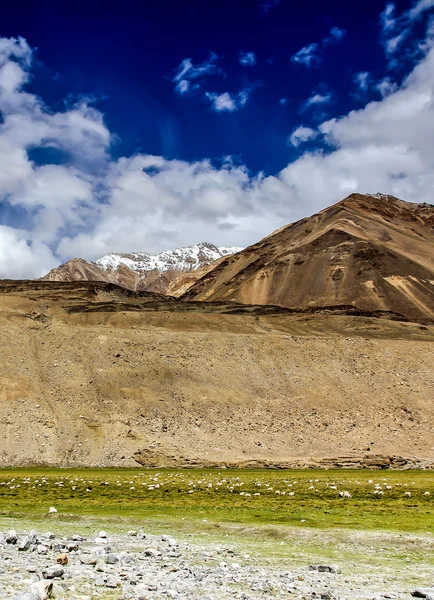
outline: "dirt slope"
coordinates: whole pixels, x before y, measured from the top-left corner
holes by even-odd
[[[239,306],[226,303],[187,303],[155,294],[139,294],[105,283],[7,282],[0,282],[0,420],[3,426],[0,441],[0,464],[119,465],[148,464],[152,465],[191,464],[328,464],[352,464],[362,460],[378,465],[377,455],[414,456],[428,464],[434,460],[433,424],[434,420],[434,327],[401,321],[391,314],[377,313],[375,318],[347,308],[297,312],[266,306]]]
[[[228,300],[251,304],[272,304],[297,308],[311,306],[351,304],[365,310],[392,310],[414,319],[434,319],[434,205],[406,203],[391,196],[353,194],[341,202],[313,216],[284,227],[256,244],[220,262],[218,266],[199,279],[182,297],[187,300]]]

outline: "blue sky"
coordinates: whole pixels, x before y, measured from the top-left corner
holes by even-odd
[[[3,6],[0,33],[0,158],[4,158],[0,173],[0,277],[34,277],[74,255],[94,259],[109,251],[155,251],[205,240],[222,245],[248,245],[280,226],[336,202],[352,191],[393,193],[414,202],[432,200],[433,79],[434,0],[416,0],[411,2],[254,0],[167,2],[130,1],[101,3],[91,0],[69,4],[49,1]]]

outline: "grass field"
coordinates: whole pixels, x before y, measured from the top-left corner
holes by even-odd
[[[0,469],[0,516],[34,518],[45,517],[50,506],[56,507],[60,515],[94,516],[135,521],[146,519],[169,522],[183,521],[214,524],[285,525],[323,529],[336,528],[417,532],[429,532],[434,530],[434,471],[346,471],[232,470],[60,469]]]

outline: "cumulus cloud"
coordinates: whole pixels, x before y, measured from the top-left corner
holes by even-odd
[[[256,63],[256,57],[254,52],[240,52],[239,57],[239,62],[244,66],[254,66]]]
[[[249,98],[251,92],[253,88],[251,86],[243,89],[236,94],[233,94],[226,92],[219,94],[210,92],[206,92],[205,96],[211,103],[212,109],[216,112],[233,112],[245,106]]]
[[[38,277],[57,264],[74,256],[95,259],[108,252],[141,250],[155,252],[205,239],[221,245],[249,245],[276,228],[321,209],[352,192],[386,192],[414,202],[431,202],[434,185],[434,51],[432,39],[427,38],[423,46],[425,54],[398,87],[391,81],[387,92],[362,108],[323,122],[315,130],[305,126],[296,127],[288,141],[295,146],[310,142],[305,152],[276,175],[253,174],[245,167],[228,159],[219,167],[208,160],[190,162],[140,154],[115,160],[110,157],[111,135],[100,112],[84,103],[56,112],[46,107],[41,99],[25,90],[31,69],[32,53],[23,40],[0,38],[0,110],[4,116],[0,128],[0,277]],[[61,165],[39,165],[28,157],[30,150],[47,147],[67,151],[67,161]],[[11,210],[15,216],[16,229],[5,217]],[[235,94],[231,102],[241,102]]]
[[[320,59],[318,55],[319,48],[317,43],[312,43],[302,48],[293,55],[291,56],[291,60],[293,63],[300,64],[304,65],[309,68],[319,63]]]
[[[293,131],[288,140],[293,146],[298,147],[302,143],[306,142],[313,139],[318,136],[318,132],[313,129],[309,127],[303,126],[299,126]]]
[[[227,92],[220,94],[207,92],[206,96],[210,101],[213,109],[217,112],[221,112],[225,111],[228,112],[232,112],[238,109],[238,106],[235,98],[231,94]]]
[[[45,244],[31,241],[25,231],[20,231],[7,226],[0,225],[0,278],[18,278],[22,279],[39,277],[44,275],[52,268],[59,264],[49,247]]]

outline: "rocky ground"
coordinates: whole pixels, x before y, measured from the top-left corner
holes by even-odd
[[[80,532],[80,527],[69,524],[70,532],[64,529],[57,534],[43,531],[4,529],[0,534],[0,596],[5,599],[24,600],[45,600],[50,597],[72,600],[115,599],[199,599],[204,600],[282,598],[307,599],[404,599],[412,596],[434,598],[434,584],[430,565],[420,561],[414,552],[415,545],[428,555],[433,544],[429,534],[419,537],[409,534],[342,532],[334,534],[330,532],[290,532],[283,540],[272,540],[269,553],[256,553],[248,541],[244,544],[237,538],[219,538],[184,534],[181,539],[140,530],[109,533],[95,529]],[[282,556],[282,547],[292,543],[295,548],[300,548],[301,534],[306,544],[317,543],[317,533],[321,536],[324,550],[330,542],[343,549],[340,564],[330,562],[312,563],[302,551],[291,558]],[[354,562],[356,554],[347,551],[356,548],[361,544],[366,555],[358,562]],[[402,552],[405,543],[404,555],[393,558],[389,551],[393,547]],[[314,552],[310,558],[319,558]]]

